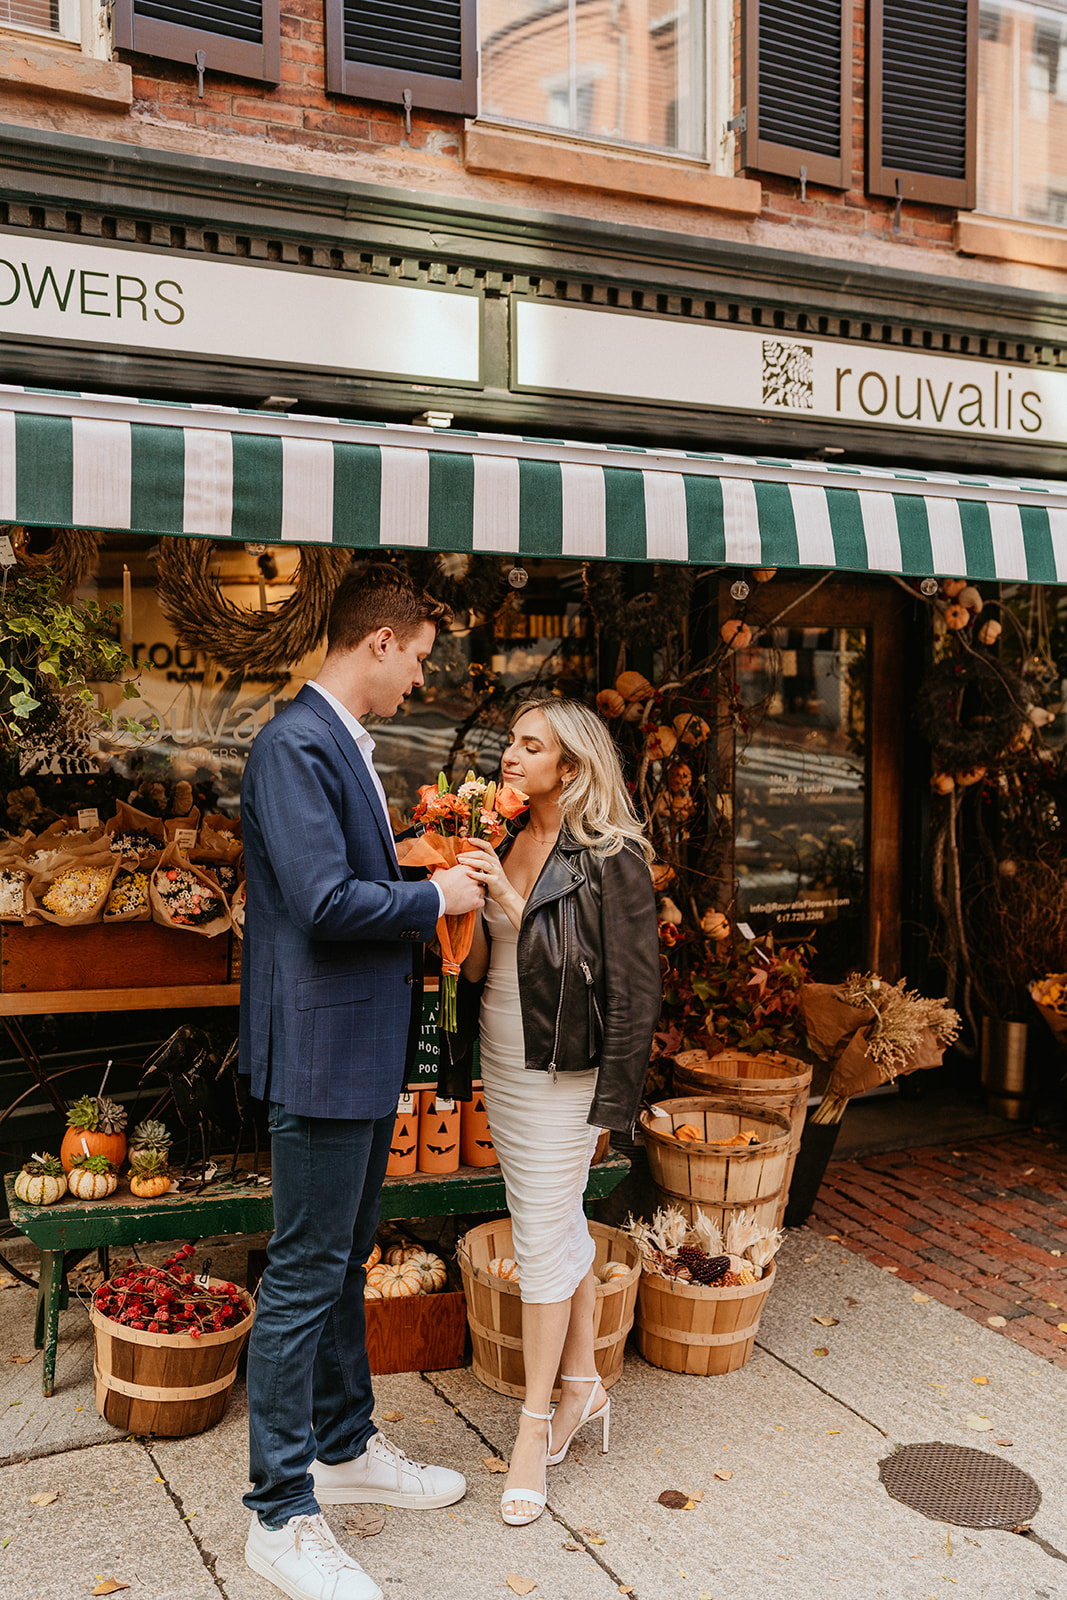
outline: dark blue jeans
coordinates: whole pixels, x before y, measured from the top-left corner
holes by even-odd
[[[365,1343],[364,1264],[373,1247],[394,1119],[360,1120],[300,1117],[271,1104],[272,1183],[275,1223],[249,1345],[247,1380],[250,1432],[250,1475],[253,1486],[243,1501],[266,1525],[277,1527],[293,1516],[318,1511],[308,1467],[317,1458],[333,1465],[361,1455],[373,1433],[373,1393]]]

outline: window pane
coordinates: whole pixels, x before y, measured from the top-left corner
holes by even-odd
[[[984,0],[980,10],[979,59],[979,208],[990,213],[1061,225],[1067,224],[1067,4],[1038,5]]]
[[[559,129],[621,144],[636,144],[696,155],[704,155],[705,93],[704,0],[515,0],[484,0],[480,8],[483,115]]]
[[[58,0],[0,0],[0,26],[25,27],[49,31],[59,31]]]

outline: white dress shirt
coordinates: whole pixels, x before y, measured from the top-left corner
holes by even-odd
[[[393,831],[386,795],[373,763],[374,741],[370,734],[350,711],[329,691],[316,681],[309,681],[308,686],[322,696],[335,711],[351,736],[365,765],[379,799],[387,827],[387,838],[393,840]],[[445,897],[442,887],[434,881],[440,903],[439,916],[444,914]]]

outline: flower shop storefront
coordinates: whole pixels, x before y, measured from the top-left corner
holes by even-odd
[[[95,599],[114,611],[122,651],[139,675],[82,673],[111,722],[100,727],[83,703],[42,720],[28,655],[10,656],[3,721],[9,762],[4,882],[13,897],[0,927],[0,1014],[24,1058],[41,1069],[31,1018],[93,1015],[101,1032],[144,1010],[199,1022],[236,1004],[242,915],[239,793],[245,755],[259,728],[317,671],[329,598],[355,552],[397,561],[454,607],[455,624],[437,643],[426,684],[395,724],[376,729],[377,763],[398,826],[409,820],[417,788],[440,769],[494,771],[512,704],[533,688],[594,700],[616,735],[638,800],[653,822],[664,957],[684,939],[713,951],[741,941],[812,945],[815,975],[837,980],[855,966],[899,978],[907,897],[908,797],[927,787],[914,756],[909,693],[932,633],[982,660],[996,653],[980,636],[983,592],[1058,585],[1067,573],[1067,485],[537,439],[10,388],[0,394],[0,557],[12,606],[27,583],[51,605]],[[458,1185],[447,1201],[419,1189],[417,1171],[398,1216],[479,1209],[471,1178],[476,1135],[462,1149],[458,1115],[446,1129]],[[418,1077],[398,1119],[397,1176],[417,1167]],[[428,1010],[420,1072],[434,1082],[434,1026]],[[250,1202],[233,1230],[266,1225]],[[78,905],[52,891],[72,874]],[[954,831],[965,772],[948,802]],[[600,1178],[601,1194],[626,1170]]]

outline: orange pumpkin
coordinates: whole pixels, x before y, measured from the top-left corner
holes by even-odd
[[[750,627],[739,619],[729,619],[720,627],[720,636],[730,649],[735,651],[746,649],[752,642],[752,631]]]
[[[385,1266],[382,1270],[382,1274],[374,1286],[379,1288],[383,1299],[416,1295],[423,1292],[423,1276],[411,1263],[402,1262],[395,1265]]]
[[[364,1265],[368,1272],[378,1264],[381,1259],[381,1246],[376,1242],[371,1253]]]
[[[171,1179],[168,1173],[162,1173],[143,1176],[136,1173],[132,1173],[129,1180],[131,1192],[141,1198],[153,1198],[167,1193],[171,1186]]]
[[[126,1134],[122,1131],[110,1134],[68,1127],[61,1142],[60,1159],[68,1174],[73,1170],[75,1160],[85,1155],[104,1155],[117,1169],[126,1157],[127,1143]]]
[[[491,1274],[507,1281],[519,1283],[519,1267],[513,1258],[499,1257],[489,1261],[487,1271]]]

